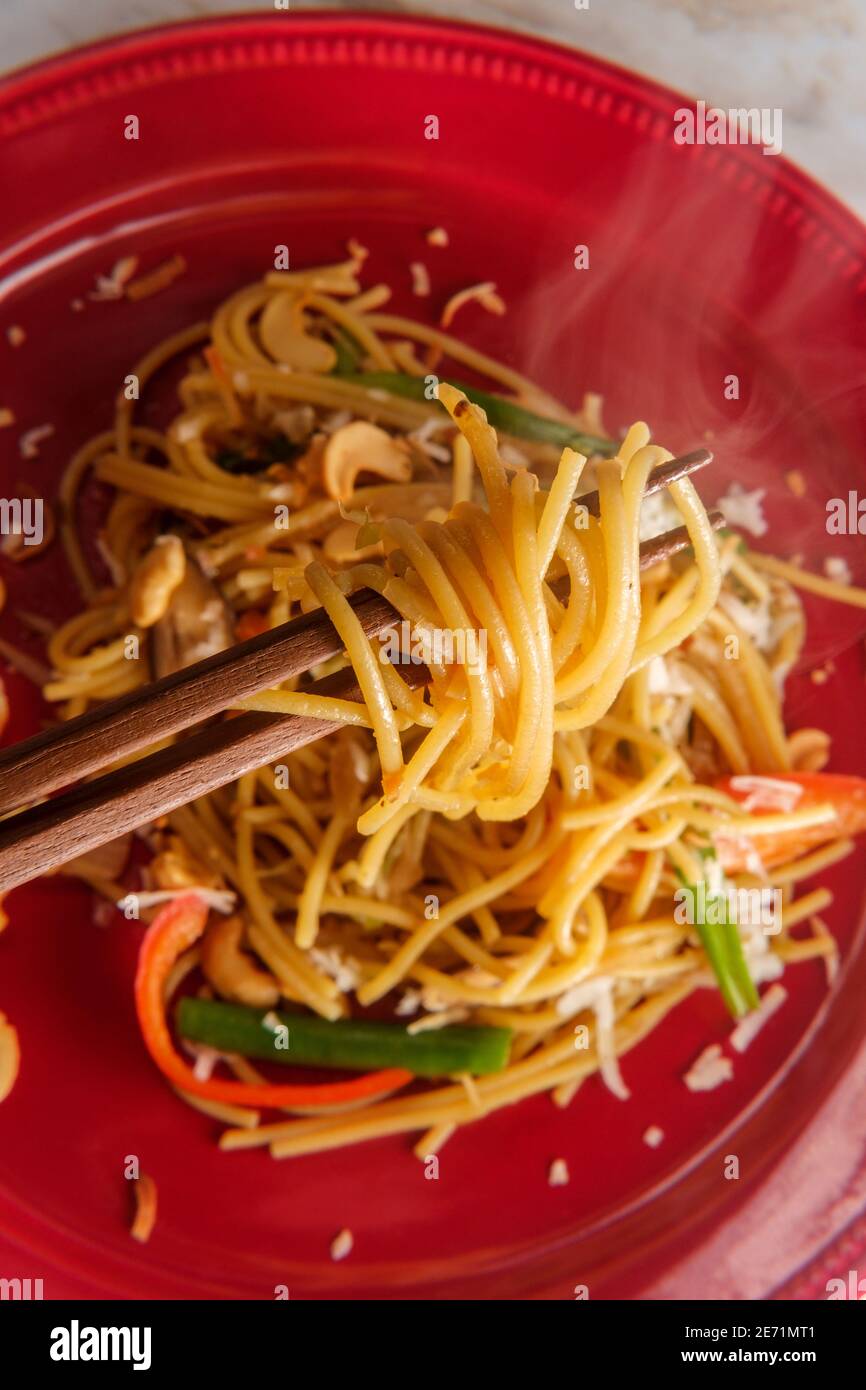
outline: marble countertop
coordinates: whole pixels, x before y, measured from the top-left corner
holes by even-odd
[[[724,109],[744,107],[782,108],[784,129],[783,151],[866,218],[866,3],[862,0],[423,0],[372,0],[340,5],[338,0],[297,2],[297,7],[425,13],[510,27],[537,34],[619,62]],[[9,69],[75,45],[163,21],[210,14],[272,9],[260,0],[73,0],[4,0],[0,6],[0,62]]]

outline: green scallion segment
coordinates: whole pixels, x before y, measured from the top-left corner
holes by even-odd
[[[353,375],[357,373],[360,353],[360,347],[352,336],[342,328],[335,328],[332,335],[332,342],[337,355],[336,362],[331,374],[339,376]]]
[[[696,929],[718,983],[727,1008],[734,1018],[739,1018],[759,1006],[760,1000],[749,970],[737,925],[728,920],[727,900],[723,894],[714,898],[716,922],[697,925]]]
[[[491,425],[512,436],[554,445],[560,448],[569,447],[587,455],[596,454],[613,457],[618,447],[617,441],[576,432],[569,424],[548,419],[494,394],[455,381],[449,376],[448,381],[484,410]],[[420,401],[427,400],[425,379],[401,373],[380,372],[347,374],[346,379],[369,390],[381,390],[397,396]]]
[[[422,1077],[440,1077],[462,1072],[478,1076],[501,1071],[507,1063],[512,1033],[509,1029],[493,1027],[447,1026],[410,1035],[402,1025],[365,1020],[341,1020],[332,1022],[313,1016],[287,1013],[267,1014],[244,1006],[213,1000],[184,996],[177,1005],[176,1020],[179,1033],[188,1040],[203,1043],[223,1052],[290,1065],[368,1071],[400,1067]]]

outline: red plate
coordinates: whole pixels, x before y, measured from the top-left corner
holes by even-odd
[[[393,282],[402,309],[427,308],[410,294],[409,262],[428,264],[438,308],[448,293],[482,279],[496,280],[511,309],[503,321],[469,309],[460,330],[577,402],[584,388],[603,391],[613,428],[641,413],[673,448],[695,447],[711,432],[719,490],[733,476],[769,487],[770,549],[844,555],[863,581],[862,541],[826,536],[824,502],[864,485],[862,368],[866,349],[866,232],[833,198],[783,161],[752,147],[677,147],[671,137],[678,96],[601,62],[512,35],[417,20],[278,14],[185,25],[127,37],[40,65],[0,85],[3,184],[11,189],[0,253],[0,328],[21,324],[28,339],[15,349],[1,339],[3,398],[18,422],[1,433],[3,491],[24,480],[48,495],[71,448],[108,423],[110,402],[134,359],[159,337],[206,314],[228,290],[260,275],[285,243],[296,267],[337,257],[351,234],[372,248],[370,274]],[[635,1099],[623,1105],[593,1079],[564,1113],[543,1096],[461,1130],[443,1152],[439,1181],[429,1180],[402,1139],[276,1164],[260,1153],[219,1155],[213,1124],[177,1103],[147,1060],[132,1016],[131,975],[140,929],[124,922],[98,930],[86,891],[59,879],[14,893],[0,951],[0,1006],[19,1028],[24,1060],[18,1085],[0,1111],[1,1275],[44,1279],[45,1294],[270,1298],[279,1283],[295,1297],[571,1297],[581,1283],[595,1296],[824,1296],[827,1277],[855,1268],[865,1233],[852,1224],[865,1203],[863,852],[826,876],[838,894],[830,922],[844,948],[844,967],[830,996],[819,964],[791,969],[788,1001],[737,1065],[732,1084],[692,1096],[679,1078],[704,1045],[730,1031],[717,996],[706,990],[689,999],[623,1066]],[[835,678],[820,687],[802,678],[791,687],[790,722],[816,722],[835,734],[834,766],[866,774],[861,626],[856,612],[812,603],[812,653],[836,652]],[[139,304],[88,300],[95,276],[133,252],[145,270],[179,251],[190,268],[170,289]],[[10,610],[71,611],[72,595],[57,552],[3,572],[10,590],[3,632],[21,640]],[[146,1248],[129,1240],[125,1155],[137,1154],[159,1185],[159,1221]],[[16,738],[35,727],[42,713],[21,680],[13,684]],[[33,463],[18,458],[17,435],[46,422],[56,429]],[[328,1244],[342,1226],[354,1231],[353,1255],[334,1265]],[[548,1188],[547,1167],[561,1155],[573,1175],[567,1188]],[[807,497],[793,498],[782,476],[796,466],[808,480]],[[422,234],[439,223],[451,233],[449,250],[429,248]],[[654,1151],[640,1138],[651,1123],[666,1132]],[[574,247],[589,247],[590,269],[574,269]],[[723,1177],[728,1154],[739,1156],[740,1180]],[[138,116],[140,139],[124,139],[126,116]],[[729,376],[739,377],[739,399],[725,398]]]

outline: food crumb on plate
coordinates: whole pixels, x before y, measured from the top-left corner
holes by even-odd
[[[716,504],[723,514],[727,523],[734,528],[748,531],[751,535],[762,536],[768,531],[768,524],[763,512],[762,503],[766,493],[765,487],[748,491],[738,483],[732,483],[724,496],[719,498]]]
[[[762,997],[759,1007],[741,1020],[733,1030],[730,1036],[731,1045],[739,1053],[744,1053],[767,1021],[788,998],[787,990],[781,984],[774,984]]]
[[[827,683],[832,673],[835,668],[832,662],[828,662],[826,665],[813,669],[810,673],[810,679],[813,684],[821,686]]]
[[[420,262],[412,262],[409,267],[412,278],[412,293],[419,297],[428,297],[431,292],[431,284],[429,272],[426,266]]]
[[[714,1043],[705,1048],[684,1076],[683,1079],[688,1089],[694,1092],[708,1091],[716,1088],[724,1082],[733,1079],[733,1064],[730,1058],[724,1056],[720,1044]]]
[[[46,423],[29,430],[19,438],[19,452],[22,459],[32,460],[39,457],[39,445],[54,434],[54,425]]]
[[[330,1247],[330,1254],[333,1261],[340,1261],[345,1258],[351,1253],[354,1242],[352,1232],[347,1228],[343,1228],[333,1240]]]
[[[96,275],[96,289],[88,293],[88,298],[94,301],[101,301],[118,300],[124,297],[125,286],[134,275],[139,264],[137,256],[128,256],[122,258],[115,263],[108,275]]]
[[[557,1158],[552,1161],[549,1169],[548,1178],[548,1184],[552,1187],[556,1187],[568,1185],[570,1178],[569,1170],[565,1159],[561,1158]]]
[[[149,297],[165,288],[186,272],[187,266],[186,258],[178,253],[161,263],[148,272],[128,281],[124,285],[123,291],[127,299],[135,301]]]
[[[852,584],[852,572],[846,560],[840,556],[825,557],[823,564],[824,574],[833,581],[847,586]]]
[[[794,496],[802,498],[806,495],[807,487],[804,475],[798,470],[792,470],[784,473],[784,480],[789,490]]]
[[[130,1236],[141,1243],[146,1243],[149,1239],[155,1224],[157,1212],[157,1190],[155,1181],[146,1173],[142,1173],[133,1184],[136,1207],[134,1218],[130,1230]]]
[[[496,282],[482,282],[457,292],[447,302],[440,318],[440,327],[447,329],[463,306],[475,301],[490,314],[504,315],[506,311],[505,302],[497,292]]]

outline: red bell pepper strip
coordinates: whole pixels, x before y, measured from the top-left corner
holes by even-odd
[[[735,838],[721,837],[718,847],[719,860],[726,871],[737,872],[747,869],[746,857],[756,851],[765,867],[773,867],[838,838],[855,836],[866,831],[866,779],[850,775],[816,772],[812,773],[774,773],[765,775],[773,782],[786,783],[798,788],[800,792],[793,809],[804,810],[823,804],[832,805],[836,819],[822,824],[794,828],[777,834],[749,833],[741,847]],[[756,792],[743,787],[737,776],[726,776],[716,781],[716,787],[738,802],[746,801]],[[768,805],[765,813],[773,814]]]
[[[345,1081],[309,1085],[253,1084],[216,1078],[200,1080],[174,1048],[167,1023],[164,997],[166,981],[175,962],[203,934],[209,909],[197,894],[191,893],[174,900],[160,912],[149,927],[141,945],[135,982],[135,999],[138,1018],[145,1044],[156,1065],[173,1084],[192,1094],[221,1103],[278,1108],[296,1106],[336,1105],[375,1097],[403,1086],[413,1079],[412,1074],[404,1069],[391,1069],[370,1073]]]

